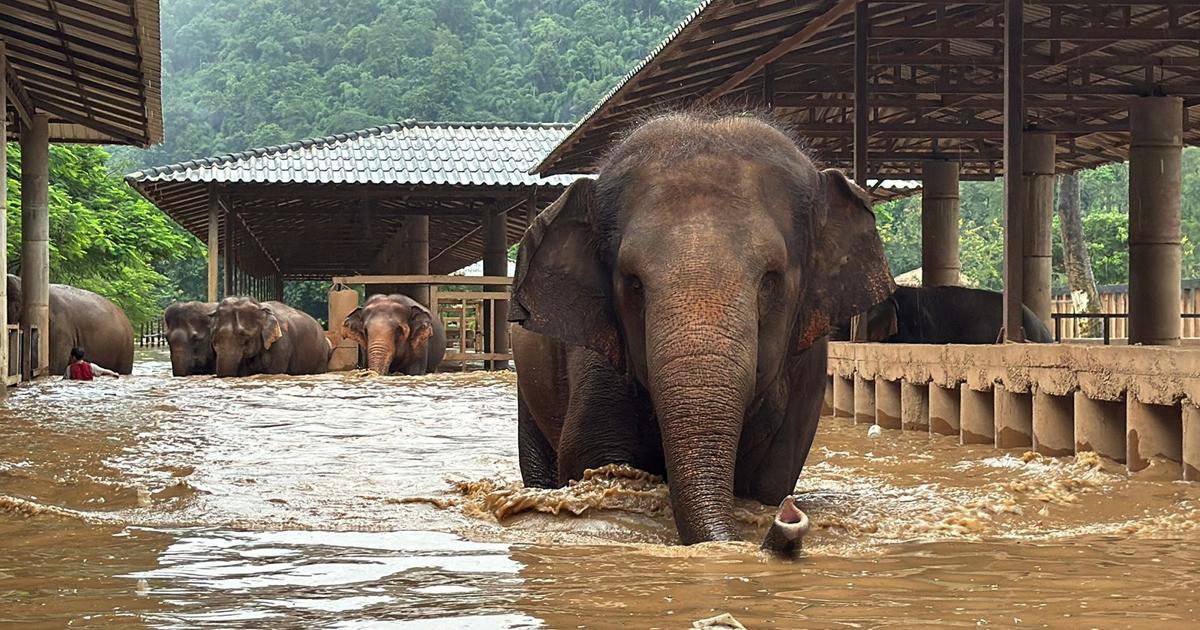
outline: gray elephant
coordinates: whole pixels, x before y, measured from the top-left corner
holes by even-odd
[[[866,341],[894,343],[954,344],[992,344],[998,342],[1003,326],[1003,295],[999,292],[955,286],[933,287],[900,287],[887,299],[867,311]],[[1047,327],[1028,307],[1022,305],[1023,313],[1022,323],[1027,342],[1051,343],[1054,339]],[[850,340],[850,323],[845,323],[830,337],[835,340]]]
[[[71,348],[85,349],[88,361],[126,376],[133,371],[134,346],[132,325],[123,311],[110,300],[93,292],[61,284],[50,284],[49,289],[49,368],[51,374],[63,374],[69,365]],[[22,286],[20,276],[9,274],[7,278],[8,304],[9,323],[20,323],[21,316]]]
[[[215,353],[216,375],[220,377],[241,376],[260,374],[280,374],[299,375],[325,373],[332,347],[320,325],[309,315],[279,302],[273,301],[261,302],[249,297],[228,297],[221,301],[213,312],[212,342]]]
[[[171,356],[172,372],[174,376],[207,375],[216,374],[216,357],[212,342],[212,331],[217,303],[209,302],[190,301],[173,303],[164,312],[163,316],[167,341]]]
[[[408,296],[400,294],[383,295],[377,294],[369,297],[364,305],[351,312],[343,322],[343,338],[355,340],[367,355],[368,368],[382,375],[397,373],[408,375],[421,375],[434,372],[443,359],[446,348],[446,337],[443,323],[437,315]]]
[[[518,378],[518,444],[523,480],[528,486],[557,487],[600,465],[623,462],[667,477],[678,535],[685,544],[739,538],[731,504],[735,496],[781,506],[778,521],[792,533],[806,530],[784,500],[793,491],[815,434],[824,390],[829,326],[886,298],[895,290],[865,193],[838,171],[817,169],[791,136],[757,117],[669,114],[653,118],[624,137],[604,162],[596,179],[578,179],[553,205],[540,214],[521,240],[510,316]],[[786,551],[785,542],[765,541]]]

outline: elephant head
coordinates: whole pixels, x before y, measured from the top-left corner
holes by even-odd
[[[651,119],[626,136],[606,159],[596,180],[580,179],[534,221],[521,242],[510,317],[530,331],[591,349],[607,358],[616,369],[632,376],[649,395],[659,422],[675,520],[683,543],[737,538],[732,509],[735,461],[745,418],[788,369],[789,357],[822,341],[832,325],[883,300],[894,288],[865,193],[835,170],[819,171],[786,133],[757,117],[668,114]],[[821,392],[791,392],[820,398]]]
[[[212,341],[216,357],[216,375],[222,377],[244,375],[255,371],[248,369],[262,360],[262,355],[281,339],[284,333],[281,323],[270,306],[248,297],[228,297],[221,301],[212,313],[214,318]]]
[[[12,325],[20,323],[22,308],[22,286],[20,277],[13,274],[8,274],[6,283],[7,299],[7,310],[8,324]]]
[[[357,308],[348,315],[343,322],[342,337],[356,341],[366,354],[369,369],[381,375],[391,374],[394,366],[407,364],[415,358],[424,356],[426,346],[433,334],[432,315],[427,308],[408,297],[400,294],[386,295],[377,294],[369,297],[364,306]]]
[[[215,354],[212,341],[212,331],[214,323],[216,303],[193,302],[173,303],[164,311],[163,316],[172,365],[172,371],[175,376],[185,376],[199,374],[212,374],[215,370]]]

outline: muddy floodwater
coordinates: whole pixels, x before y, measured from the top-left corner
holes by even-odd
[[[164,353],[141,355],[134,377],[86,384],[54,380],[12,392],[0,413],[0,627],[296,628],[690,628],[693,621],[729,612],[749,628],[925,628],[929,627],[1200,628],[1200,485],[1173,481],[1168,470],[1129,477],[1122,468],[1088,457],[1054,460],[956,445],[952,439],[889,431],[876,439],[844,420],[825,419],[797,491],[815,526],[801,560],[791,563],[765,558],[754,542],[677,547],[664,487],[630,470],[606,470],[568,490],[540,494],[519,489],[515,437],[515,381],[511,374],[454,374],[415,378],[379,378],[359,373],[309,377],[171,378]],[[768,509],[744,504],[737,509],[749,542],[760,540]]]

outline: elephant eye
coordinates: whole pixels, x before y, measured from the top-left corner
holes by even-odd
[[[636,276],[629,276],[628,282],[630,287],[633,291],[640,292],[644,289],[641,280]]]

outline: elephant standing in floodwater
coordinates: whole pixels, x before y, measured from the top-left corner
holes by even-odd
[[[408,296],[400,294],[383,295],[377,294],[369,297],[364,305],[351,312],[343,322],[343,338],[355,340],[366,354],[369,369],[381,375],[393,374],[420,375],[434,372],[444,357],[446,346],[445,326],[437,315]]]
[[[216,368],[215,364],[216,358],[212,343],[212,331],[217,303],[209,302],[190,301],[173,303],[163,313],[167,341],[171,356],[172,372],[174,376],[204,375],[215,374]]]
[[[669,114],[653,118],[627,135],[606,159],[596,180],[579,179],[537,219],[521,240],[510,315],[518,377],[519,453],[523,479],[529,486],[556,487],[581,476],[583,470],[616,462],[667,475],[677,529],[684,544],[738,538],[731,504],[735,495],[777,505],[793,491],[815,433],[824,391],[829,327],[888,297],[895,289],[865,193],[835,170],[819,171],[788,134],[757,117]]]
[[[215,311],[212,338],[216,359],[216,375],[222,377],[261,374],[287,374],[292,375],[317,374],[326,372],[332,347],[319,323],[307,314],[277,301],[260,302],[251,297],[227,297],[219,303]]]
[[[992,344],[998,342],[1003,326],[1003,295],[999,292],[955,286],[923,287],[905,287],[901,286],[887,299],[866,311],[867,323],[866,341],[895,343],[956,344]],[[1054,339],[1047,327],[1029,308],[1022,305],[1025,336],[1028,342],[1051,343]],[[830,338],[834,340],[850,340],[850,326],[848,322],[840,326]]]
[[[49,289],[49,366],[51,374],[60,375],[65,372],[70,361],[71,348],[84,348],[88,361],[127,376],[132,372],[134,353],[133,328],[125,313],[109,299],[89,291],[61,284],[50,284]],[[7,308],[10,325],[20,323],[22,294],[21,277],[9,273],[7,280],[8,303]]]

